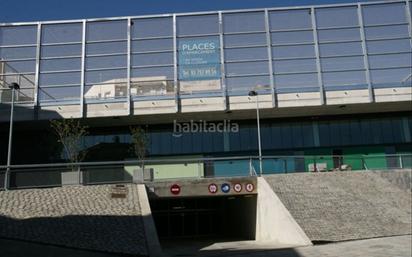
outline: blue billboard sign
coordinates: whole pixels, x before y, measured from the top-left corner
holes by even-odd
[[[220,48],[219,40],[215,39],[199,39],[195,40],[180,40],[179,43],[178,50],[179,79],[185,81],[207,80],[220,79],[220,57],[219,46]]]

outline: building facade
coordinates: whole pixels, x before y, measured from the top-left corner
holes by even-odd
[[[268,156],[263,163],[263,171],[267,173],[309,171],[318,156],[327,170],[338,168],[344,163],[355,169],[411,166],[411,158],[393,159],[393,154],[412,154],[411,130],[412,78],[411,0],[332,5],[172,14],[116,18],[0,24],[0,166],[6,163],[11,94],[7,86],[14,82],[20,85],[15,101],[15,131],[12,164],[49,163],[62,161],[63,157],[48,123],[50,119],[81,119],[91,132],[83,139],[84,148],[89,150],[87,161],[126,160],[134,157],[130,150],[131,139],[129,126],[143,125],[149,136],[148,158],[209,158],[235,156],[256,156],[258,151],[256,107],[260,112],[262,150],[264,156]],[[249,165],[247,160],[217,160],[212,163],[202,162],[202,174],[231,175],[243,170]],[[372,160],[361,158],[368,155],[380,156]],[[238,129],[226,128],[229,122]],[[183,126],[192,126],[185,132]],[[253,90],[258,96],[249,95]]]

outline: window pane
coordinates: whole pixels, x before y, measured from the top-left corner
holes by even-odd
[[[124,55],[120,56],[113,56],[93,57],[88,57],[86,60],[86,69],[94,69],[111,68],[126,67],[127,65],[127,59],[125,55],[123,56]]]
[[[399,69],[377,70],[371,70],[371,77],[372,83],[376,86],[380,86],[380,84],[386,84],[385,86],[393,87],[394,86],[411,86],[411,79],[408,80],[408,76],[410,76],[411,72],[411,68],[399,68]]]
[[[14,59],[31,58],[35,58],[36,56],[36,47],[20,47],[16,48],[0,48],[0,59],[4,60],[9,59]]]
[[[304,43],[309,42],[309,43],[313,42],[313,32],[311,31],[301,31],[295,32],[297,31],[292,31],[290,32],[272,32],[271,34],[271,38],[272,44],[296,43]]]
[[[5,73],[18,73],[35,72],[35,61],[8,61],[6,66],[4,69]]]
[[[173,50],[173,40],[171,39],[150,39],[148,40],[144,40],[132,41],[132,52],[137,52],[154,51]]]
[[[186,35],[212,34],[216,34],[219,33],[219,24],[218,15],[199,15],[195,16],[177,16],[177,32],[179,36]]]
[[[42,71],[54,71],[75,70],[81,70],[81,58],[68,58],[66,59],[57,59],[45,60],[41,60],[40,65],[41,72]]]
[[[276,30],[299,29],[307,29],[312,28],[310,9],[304,10],[294,10],[280,11],[276,11],[270,12],[270,26],[271,30]]]
[[[127,39],[127,20],[121,20],[119,21],[111,21],[91,22],[87,23],[87,31],[86,35],[88,41],[111,40],[116,40]]]
[[[352,28],[348,29],[334,29],[322,30],[318,30],[318,34],[319,42],[339,41],[350,40],[361,40],[360,37],[360,30],[357,28]]]
[[[115,99],[122,98],[124,99],[127,95],[127,84],[123,82],[124,83],[117,81],[110,81],[110,83],[99,85],[86,86],[85,89],[85,93],[84,97],[87,99]]]
[[[81,73],[79,72],[70,72],[66,73],[62,73],[44,74],[40,74],[40,78],[39,82],[41,86],[55,85],[59,86],[61,85],[76,84],[80,84]]]
[[[51,102],[59,100],[71,100],[80,98],[80,87],[65,87],[63,88],[44,88],[39,91],[39,97],[40,101],[49,101]]]
[[[400,39],[402,40],[398,40],[378,41],[373,41],[367,42],[367,49],[369,54],[374,53],[383,53],[410,52],[411,50],[410,40],[406,39]]]
[[[317,68],[316,67],[316,59],[304,59],[300,60],[284,60],[274,61],[274,72],[276,73],[297,72],[308,72],[312,71],[316,72]]]
[[[126,54],[127,52],[127,42],[109,42],[107,43],[88,43],[86,46],[86,51],[87,55],[103,54],[112,53],[122,53]]]
[[[139,79],[153,79],[153,78],[154,77],[158,77],[154,79],[164,79],[173,80],[174,76],[174,74],[173,67],[151,67],[149,68],[133,68],[131,71],[131,76],[133,81],[134,78]]]
[[[116,70],[96,71],[90,71],[86,72],[86,84],[108,83],[113,83],[115,79],[119,81],[116,82],[126,82],[127,78],[127,71],[124,69],[118,69],[120,70]]]
[[[393,26],[375,27],[366,27],[365,30],[365,35],[366,39],[377,39],[384,38],[403,37],[407,37],[409,36],[408,31],[408,25],[391,25]]]
[[[137,66],[156,65],[163,65],[168,64],[173,65],[173,53],[169,52],[167,53],[154,53],[140,54],[136,54],[132,55],[132,57],[131,61],[133,66]]]
[[[268,62],[266,61],[260,61],[258,62],[237,63],[230,63],[226,64],[226,74],[229,76],[241,75],[250,74],[265,74],[269,73],[268,68]]]
[[[355,26],[357,26],[358,22],[357,7],[339,7],[335,8],[318,8],[315,10],[317,27],[319,28],[332,27]]]
[[[379,68],[398,67],[403,67],[407,66],[411,67],[412,65],[412,54],[410,53],[403,53],[401,54],[377,55],[369,56],[369,62],[370,68]]]
[[[347,72],[333,72],[323,73],[323,83],[325,88],[328,89],[336,89],[333,87],[348,86],[356,86],[360,88],[364,88],[366,83],[366,76],[364,71],[349,71]]]
[[[367,5],[363,7],[363,12],[364,24],[367,25],[385,24],[398,23],[406,22],[405,11],[405,3],[392,3],[394,4],[371,5]]]
[[[226,49],[225,52],[225,60],[227,61],[242,60],[249,60],[264,59],[268,59],[268,55],[267,48],[265,47],[258,47],[254,48],[246,48],[230,49]]]
[[[303,45],[301,46],[280,46],[272,47],[272,54],[273,58],[284,58],[305,57],[315,57],[314,45]]]
[[[361,55],[362,53],[362,47],[360,42],[352,42],[350,43],[343,43],[325,44],[321,44],[319,45],[320,51],[320,56],[331,56],[352,55]]]
[[[258,85],[264,87],[268,87],[269,93],[270,91],[270,80],[269,76],[252,76],[248,77],[239,77],[227,78],[226,81],[229,92],[236,94],[236,92],[244,92],[244,95],[247,95],[247,93]]]
[[[42,46],[41,49],[41,57],[55,57],[74,56],[78,56],[80,57],[82,51],[81,44],[77,44],[73,45],[64,45],[46,46]]]
[[[168,37],[173,35],[173,23],[171,17],[167,17],[163,18],[153,18],[135,19],[133,20],[132,33],[132,38],[136,38],[159,37]]]
[[[236,13],[224,14],[223,18],[223,22],[224,32],[236,32],[259,31],[265,31],[265,27],[264,14],[263,12],[252,12],[248,13]]]
[[[224,37],[224,41],[225,47],[247,46],[252,45],[266,45],[266,34],[262,33],[257,33],[253,34],[249,34],[229,35],[225,35]]]
[[[36,44],[37,40],[37,27],[35,26],[12,26],[8,27],[0,27],[0,45],[17,45]]]
[[[277,89],[281,92],[288,92],[303,91],[308,88],[313,89],[317,89],[319,85],[318,84],[317,74],[295,74],[291,75],[276,75],[275,78],[275,84]]]
[[[47,25],[49,24],[42,25],[42,31],[41,35],[42,39],[42,43],[51,43],[74,42],[81,42],[82,40],[82,25],[81,23],[77,23],[75,24],[57,24]]]
[[[345,57],[329,58],[325,58],[321,59],[321,66],[323,71],[343,70],[354,69],[364,69],[364,61],[362,56],[357,56],[353,57]]]

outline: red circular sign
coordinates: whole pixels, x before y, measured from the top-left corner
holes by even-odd
[[[246,184],[246,188],[245,186],[247,192],[253,192],[254,190],[254,185],[251,183]]]
[[[242,185],[238,183],[236,183],[233,188],[235,192],[239,193],[240,192],[242,191]]]
[[[213,183],[209,185],[208,188],[209,192],[213,194],[216,193],[217,193],[218,190],[218,186],[215,184]]]
[[[181,189],[179,185],[177,184],[173,184],[170,188],[170,192],[174,195],[178,195],[180,193]]]

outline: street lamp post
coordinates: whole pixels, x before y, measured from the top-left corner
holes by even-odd
[[[256,107],[257,123],[258,141],[259,160],[259,170],[261,176],[263,172],[262,157],[261,141],[260,124],[260,118],[259,107],[258,92],[254,90],[251,90],[248,95],[250,96],[254,96],[256,101]]]
[[[8,190],[9,186],[10,166],[11,165],[12,145],[13,127],[14,111],[15,91],[20,89],[20,88],[19,84],[15,83],[11,83],[9,87],[12,91],[11,96],[11,105],[10,122],[9,133],[8,150],[7,163],[7,167],[6,172],[4,178],[4,190]]]

